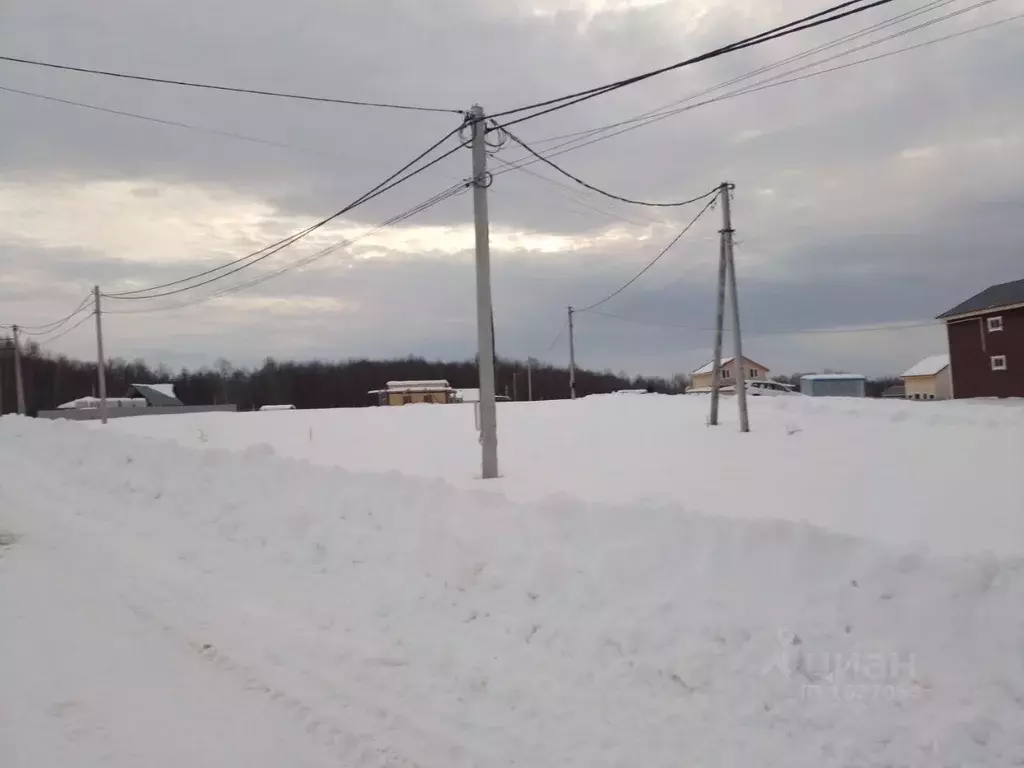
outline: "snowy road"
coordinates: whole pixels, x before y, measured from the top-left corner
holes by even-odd
[[[196,448],[66,424],[4,418],[0,423],[0,527],[17,539],[0,550],[0,762],[4,768],[51,766],[365,766],[587,768],[679,766],[825,768],[892,765],[1005,767],[1024,760],[1024,564],[1018,558],[977,555],[950,557],[784,521],[706,517],[672,502],[607,505],[564,497],[520,504],[432,479],[356,473],[281,457],[260,444],[234,452]]]
[[[122,573],[118,583],[112,580],[118,566],[92,536],[69,541],[35,527],[0,556],[0,655],[5,660],[0,708],[0,761],[10,768],[36,766],[236,766],[334,766],[338,764],[281,705],[246,688],[241,679],[225,672],[204,654],[198,641],[176,632],[137,604],[130,585],[139,575]]]

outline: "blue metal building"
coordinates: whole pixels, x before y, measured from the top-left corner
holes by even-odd
[[[840,397],[866,397],[866,377],[858,374],[811,374],[800,377],[800,390],[802,394],[819,397],[827,396]]]

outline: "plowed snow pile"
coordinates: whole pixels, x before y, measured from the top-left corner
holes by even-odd
[[[719,511],[677,500],[602,503],[563,496],[519,502],[423,477],[362,473],[281,457],[267,444],[234,451],[190,447],[64,423],[0,419],[0,527],[9,543],[0,550],[0,764],[7,766],[79,765],[358,766],[702,767],[1007,766],[1024,764],[1024,562],[1009,554],[933,554],[927,548],[841,534],[798,522],[717,516]],[[990,509],[993,480],[979,461],[972,508],[935,508],[937,516],[960,515],[965,529]],[[1020,421],[984,427],[999,445],[1021,436]],[[904,503],[912,494],[897,470],[886,476],[886,491]],[[722,463],[718,483],[744,482],[743,471]],[[141,417],[124,421],[168,428],[175,417]],[[877,420],[877,450],[885,460],[887,420]],[[589,454],[602,483],[617,470]],[[751,505],[774,490],[747,486]],[[819,456],[820,472],[834,479],[827,454]],[[779,430],[778,445],[799,438]],[[794,517],[805,502],[792,496]]]

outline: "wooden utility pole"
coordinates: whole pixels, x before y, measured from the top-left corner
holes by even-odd
[[[487,170],[487,156],[485,115],[482,106],[474,105],[468,114],[472,129],[472,180],[474,209],[477,306],[480,432],[482,478],[495,479],[499,474],[497,446],[497,431],[495,397],[495,353],[491,286],[487,189],[491,182]]]
[[[575,357],[574,334],[574,321],[573,319],[574,311],[573,307],[569,306],[568,311],[569,350],[570,357],[569,364],[569,371],[570,399],[576,399],[576,370]]]
[[[719,425],[719,403],[721,383],[721,361],[722,357],[725,295],[726,279],[726,261],[725,234],[723,230],[720,234],[720,240],[717,288],[716,297],[716,317],[713,350],[712,386],[709,425]],[[725,186],[720,187],[720,195]],[[728,194],[728,189],[724,189],[724,194]]]
[[[731,222],[730,197],[731,184],[725,184],[722,197],[724,230],[724,240],[726,255],[727,278],[731,300],[731,317],[734,341],[734,363],[736,370],[736,382],[741,432],[745,433],[750,431],[747,403],[746,374],[743,355],[738,293],[733,246],[733,230]]]
[[[98,386],[99,408],[101,421],[104,425],[108,422],[105,360],[103,341],[101,310],[101,295],[99,287],[94,286],[94,311],[96,319],[98,374]]]
[[[19,327],[13,324],[12,329],[14,362],[15,380],[17,403],[17,411],[19,415],[26,415],[25,399],[22,366],[19,337]]]

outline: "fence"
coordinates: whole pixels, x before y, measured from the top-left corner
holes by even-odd
[[[152,415],[160,415],[215,412],[237,412],[237,406],[232,404],[222,405],[188,406],[173,406],[134,408],[108,408],[108,419]],[[63,409],[39,411],[36,417],[47,419],[87,420],[100,420],[100,413],[98,408],[86,409]]]

